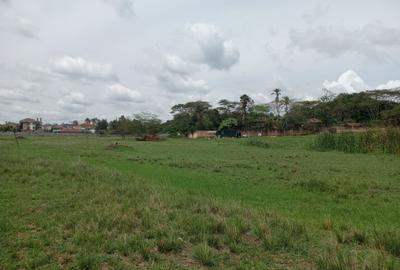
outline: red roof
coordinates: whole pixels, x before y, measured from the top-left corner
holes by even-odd
[[[80,129],[68,128],[62,128],[61,131],[61,133],[81,133],[81,130]]]

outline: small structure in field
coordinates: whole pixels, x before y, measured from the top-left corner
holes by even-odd
[[[198,130],[193,132],[188,135],[188,138],[194,138],[192,139],[201,138],[206,138],[211,139],[216,138],[217,131],[202,130]]]
[[[142,141],[157,141],[161,140],[161,137],[160,136],[152,135],[147,135],[140,138],[138,138],[135,140]]]
[[[216,134],[218,138],[240,138],[242,135],[240,131],[236,130],[219,130]]]
[[[54,133],[59,133],[74,134],[79,134],[83,132],[79,129],[75,128],[62,128],[61,130],[57,131],[55,131],[53,130]]]
[[[344,124],[345,128],[352,129],[359,129],[363,127],[361,123],[352,122],[348,122]]]

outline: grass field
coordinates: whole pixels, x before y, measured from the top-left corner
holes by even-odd
[[[0,140],[0,269],[248,269],[400,269],[400,156],[388,154],[351,154],[334,151],[313,151],[310,147],[313,137],[266,138],[255,141],[248,139],[197,140],[173,139],[157,142],[143,142],[115,137],[31,137],[19,140],[19,149],[12,137],[2,136]]]

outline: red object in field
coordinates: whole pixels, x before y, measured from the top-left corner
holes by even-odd
[[[160,140],[160,137],[158,136],[145,136],[142,138],[146,141],[156,141]]]

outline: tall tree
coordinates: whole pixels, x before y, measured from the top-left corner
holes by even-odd
[[[240,110],[242,121],[242,123],[245,129],[247,129],[247,127],[246,118],[249,107],[251,105],[254,103],[253,101],[248,95],[244,94],[240,97]]]
[[[178,133],[187,134],[196,130],[200,130],[217,129],[219,125],[219,114],[217,110],[212,108],[212,107],[208,102],[202,101],[196,101],[183,104],[177,104],[171,108],[171,112],[174,116],[173,120],[169,121],[170,128]]]
[[[98,121],[96,125],[96,132],[103,133],[107,130],[108,126],[108,123],[106,119],[101,119],[103,120]]]
[[[289,110],[291,102],[290,98],[288,96],[284,96],[282,99],[282,102],[281,100],[283,107],[284,105],[285,114],[287,114]]]
[[[280,101],[281,89],[277,88],[272,91],[272,95],[275,95],[275,106],[276,112],[278,117],[280,117]]]
[[[223,117],[231,117],[236,113],[237,113],[239,109],[240,103],[235,101],[230,101],[226,99],[223,99],[218,102],[219,106],[220,105],[217,109]]]

